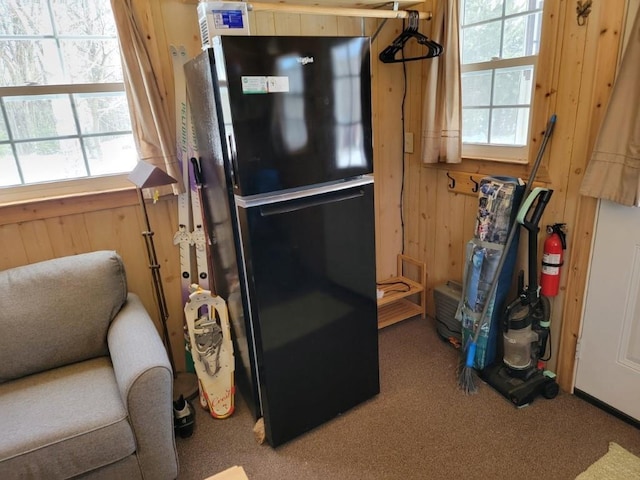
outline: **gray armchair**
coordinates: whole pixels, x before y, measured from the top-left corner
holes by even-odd
[[[169,479],[177,477],[178,467],[173,430],[172,385],[173,379],[169,360],[157,331],[138,297],[128,292],[124,267],[121,259],[115,252],[101,251],[51,260],[0,272],[0,478],[7,479],[80,477],[85,478]]]

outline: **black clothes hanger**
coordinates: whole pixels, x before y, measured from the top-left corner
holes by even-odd
[[[379,54],[379,59],[384,63],[388,63],[405,62],[435,57],[440,55],[443,51],[443,47],[422,34],[418,32],[419,22],[419,12],[414,10],[408,10],[409,18],[408,25],[392,43]],[[412,38],[416,40],[421,45],[426,46],[426,54],[421,56],[396,58],[396,54],[403,49],[405,44]]]

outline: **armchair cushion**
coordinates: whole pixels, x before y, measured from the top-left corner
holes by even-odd
[[[106,338],[109,325],[126,300],[127,286],[123,265],[118,255],[111,251],[100,251],[41,262],[0,272],[0,383],[34,373],[108,354]]]
[[[0,478],[69,478],[118,461],[135,453],[136,445],[110,362],[108,357],[102,357],[33,375],[0,385],[0,431]]]

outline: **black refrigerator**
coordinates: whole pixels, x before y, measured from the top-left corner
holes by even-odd
[[[273,448],[311,429],[379,393],[375,255],[370,64],[370,40],[366,37],[321,37],[229,36],[214,38],[213,45],[185,65],[187,89],[194,122],[203,177],[203,205],[212,240],[213,277],[216,293],[228,302],[236,359],[236,383],[256,418],[264,417],[266,438]]]

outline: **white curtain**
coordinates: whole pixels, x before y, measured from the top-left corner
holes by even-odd
[[[178,193],[183,187],[181,171],[178,165],[174,138],[165,104],[166,100],[156,80],[163,77],[160,66],[155,64],[148,45],[145,41],[147,37],[133,7],[134,0],[111,0],[121,48],[125,84],[131,116],[133,134],[140,159],[161,168],[179,182],[168,187],[160,187],[159,193]]]
[[[605,199],[627,206],[640,206],[640,28],[640,10],[635,19],[629,39],[613,89],[607,110],[582,182],[580,194]]]
[[[461,163],[461,103],[459,33],[459,0],[437,0],[433,20],[433,26],[431,38],[442,45],[444,50],[441,56],[428,60],[426,88],[424,93],[422,139],[422,160],[426,163]]]

